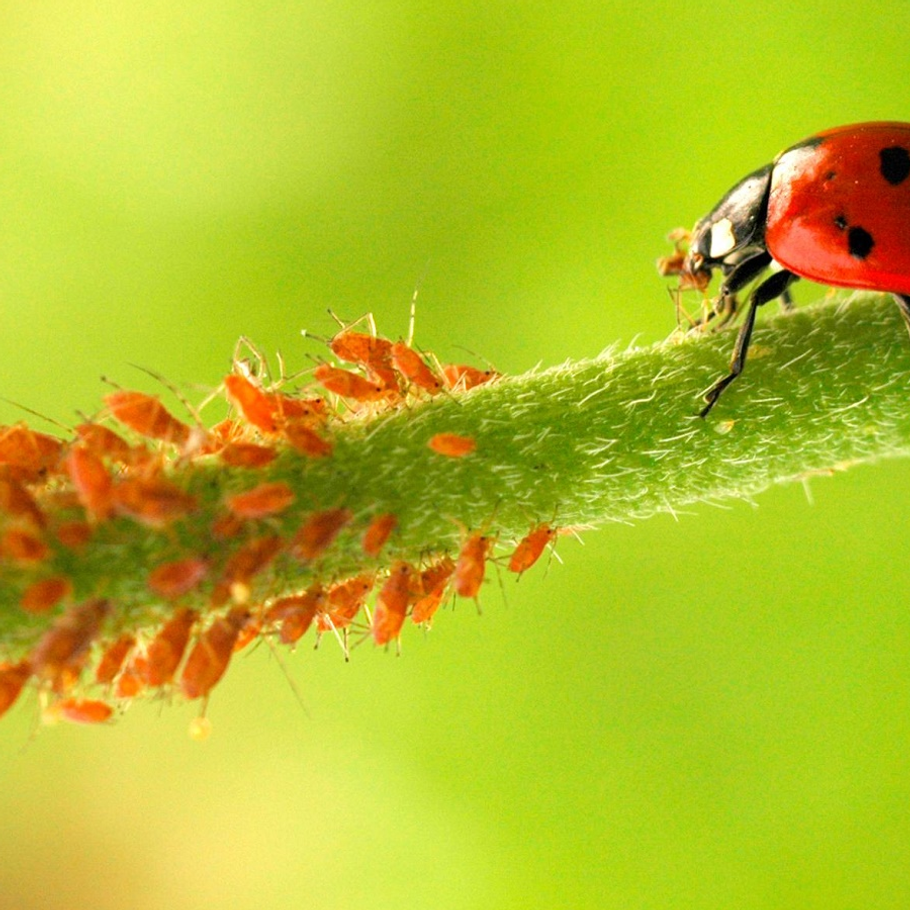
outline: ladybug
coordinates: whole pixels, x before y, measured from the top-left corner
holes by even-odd
[[[736,311],[736,293],[772,266],[779,267],[754,288],[735,346],[729,372],[708,390],[700,416],[705,418],[725,388],[743,371],[757,308],[776,298],[789,305],[789,287],[801,277],[828,285],[891,292],[910,329],[910,122],[871,122],[833,128],[815,135],[781,152],[771,163],[745,176],[697,223],[689,239],[688,251],[662,260],[662,273],[680,275],[680,288],[706,288],[715,268],[723,275],[716,312],[729,315]]]

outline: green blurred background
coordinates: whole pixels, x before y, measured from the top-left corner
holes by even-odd
[[[194,708],[140,703],[115,728],[39,730],[32,697],[4,718],[0,746],[0,908],[551,908],[893,908],[910,906],[910,573],[906,553],[910,466],[898,461],[811,483],[768,491],[757,502],[605,529],[559,543],[564,564],[485,586],[482,617],[467,603],[440,616],[431,635],[407,634],[401,656],[361,647],[345,666],[336,647],[304,648],[284,660],[304,707],[266,647],[237,662],[209,706],[215,732],[203,745],[186,737]],[[816,129],[867,119],[910,119],[910,6],[889,2],[573,2],[174,3],[18,2],[0,7],[0,394],[66,423],[99,405],[102,372],[129,387],[155,387],[131,362],[198,389],[217,385],[241,333],[298,368],[315,349],[298,331],[331,332],[327,306],[351,319],[370,309],[387,335],[406,332],[410,297],[419,282],[417,342],[449,359],[485,358],[507,373],[598,353],[607,343],[660,340],[675,326],[673,308],[653,265],[669,228],[692,224],[735,180]],[[22,419],[17,407],[0,402],[0,423]]]

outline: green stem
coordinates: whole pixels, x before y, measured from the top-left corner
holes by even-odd
[[[227,495],[266,481],[286,481],[296,493],[296,503],[280,516],[255,523],[255,534],[276,533],[289,540],[308,515],[341,505],[354,515],[339,539],[316,563],[304,564],[285,553],[257,578],[256,598],[300,590],[315,579],[332,580],[381,566],[361,553],[360,536],[372,516],[390,511],[399,525],[383,556],[420,563],[433,554],[456,551],[468,528],[489,530],[505,552],[538,521],[565,527],[634,519],[679,509],[696,502],[750,496],[774,484],[910,451],[910,343],[895,305],[879,295],[854,295],[848,302],[833,300],[772,317],[756,328],[746,371],[727,391],[706,420],[697,417],[703,391],[726,370],[735,333],[689,334],[660,343],[497,381],[463,394],[446,394],[373,417],[343,421],[333,430],[334,452],[330,458],[310,458],[287,449],[270,466],[253,471],[225,468],[214,460],[174,461],[168,476],[199,499],[195,511],[166,528],[154,531],[125,517],[103,522],[82,552],[55,546],[47,559],[32,568],[0,563],[0,634],[14,653],[32,643],[55,615],[27,616],[18,606],[23,587],[36,578],[60,573],[73,580],[76,597],[106,596],[114,603],[118,626],[142,628],[174,608],[152,597],[145,583],[149,571],[161,562],[199,554],[212,561],[211,582],[243,540],[212,541],[208,532]],[[428,449],[428,439],[443,431],[474,438],[477,451],[463,458],[445,457]]]

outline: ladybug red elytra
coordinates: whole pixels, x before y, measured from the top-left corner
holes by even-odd
[[[788,287],[800,277],[829,285],[891,292],[910,328],[910,243],[906,237],[910,220],[910,122],[870,122],[834,128],[815,135],[781,152],[770,164],[756,170],[737,183],[693,229],[685,256],[678,253],[662,261],[662,273],[680,275],[680,288],[706,288],[715,268],[722,272],[718,311],[725,314],[736,310],[735,294],[775,263],[781,268],[755,286],[737,339],[729,372],[708,390],[700,416],[705,418],[725,388],[743,371],[757,308],[778,297],[789,304]]]

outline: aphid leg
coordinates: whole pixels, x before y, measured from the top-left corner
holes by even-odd
[[[699,417],[705,418],[719,398],[724,389],[738,377],[744,368],[758,307],[780,296],[799,277],[790,272],[783,270],[773,275],[757,287],[751,297],[747,314],[738,334],[728,374],[713,385],[703,397],[707,404],[699,413]]]

